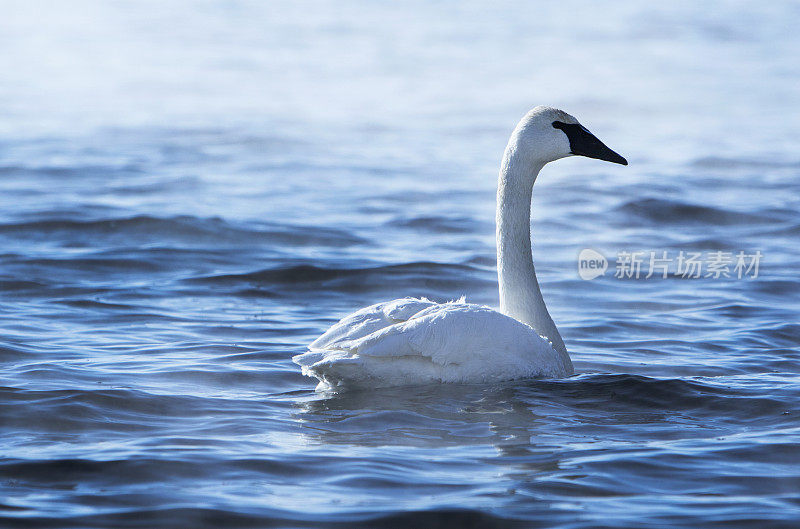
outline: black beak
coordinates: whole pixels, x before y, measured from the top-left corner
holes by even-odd
[[[595,136],[583,126],[579,124],[568,124],[558,121],[553,121],[552,126],[563,131],[567,135],[570,145],[571,154],[607,161],[624,165],[628,165],[627,160],[604,144]]]

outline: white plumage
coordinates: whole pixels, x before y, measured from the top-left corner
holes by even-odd
[[[623,158],[609,149],[568,114],[548,107],[536,107],[523,117],[511,136],[502,161],[497,194],[497,246],[500,311],[460,300],[447,303],[436,303],[426,299],[406,298],[372,305],[343,318],[309,346],[309,351],[293,358],[304,374],[319,379],[318,390],[328,389],[367,388],[435,383],[480,383],[528,377],[563,377],[573,374],[572,363],[559,333],[542,299],[531,255],[530,234],[530,211],[532,187],[540,170],[548,162],[576,154],[627,164]]]
[[[538,335],[531,327],[487,307],[459,301],[439,304],[425,299],[406,298],[370,306],[344,318],[309,346],[309,352],[294,357],[294,361],[302,366],[302,373],[320,379],[318,389],[361,388],[447,382],[471,383],[496,381],[524,377],[562,377],[573,373],[569,357],[561,357],[546,339]]]

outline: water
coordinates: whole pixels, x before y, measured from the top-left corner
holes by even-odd
[[[4,527],[643,527],[796,527],[800,516],[799,301],[800,180],[797,4],[679,3],[598,7],[591,3],[416,4],[208,2],[88,2],[4,4],[0,33],[0,290],[0,386],[0,521]],[[395,389],[339,395],[320,395],[289,359],[343,314],[369,304],[411,294],[497,305],[493,227],[496,168],[510,130],[529,107],[542,103],[565,108],[630,161],[629,168],[578,158],[547,166],[534,190],[534,253],[545,296],[579,373],[567,380]],[[758,278],[614,278],[618,251],[763,252]],[[611,260],[609,272],[589,282],[578,278],[575,259],[582,248],[596,248]]]

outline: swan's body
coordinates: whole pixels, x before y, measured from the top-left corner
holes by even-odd
[[[367,307],[343,319],[309,346],[309,352],[295,357],[294,361],[303,366],[303,373],[320,379],[320,389],[343,387],[359,388],[421,384],[437,382],[487,382],[525,377],[564,377],[573,372],[569,356],[558,352],[529,326],[488,307],[460,302],[437,303],[424,299],[404,298]]]
[[[567,113],[547,107],[536,107],[521,120],[512,134],[504,155],[499,177],[497,199],[497,246],[500,311],[462,301],[437,303],[424,299],[405,298],[366,307],[344,318],[311,344],[307,353],[295,356],[293,360],[302,367],[302,373],[319,379],[318,389],[365,388],[445,382],[478,383],[529,377],[557,378],[572,375],[573,367],[562,339],[543,301],[533,265],[530,238],[530,212],[532,188],[539,171],[549,162],[575,153],[621,163],[628,163],[600,142]]]

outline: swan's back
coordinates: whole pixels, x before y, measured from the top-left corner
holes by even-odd
[[[438,382],[479,383],[528,377],[561,377],[573,374],[572,364],[567,355],[561,355],[529,326],[484,306],[457,302],[438,304],[425,299],[405,298],[367,307],[343,319],[310,345],[309,352],[293,358],[305,374],[320,379],[319,389],[332,388],[336,389],[378,387],[423,384]]]
[[[438,304],[423,298],[419,299],[408,297],[387,302],[379,303],[359,310],[347,316],[341,320],[308,346],[310,350],[319,350],[335,347],[337,343],[344,342],[360,338],[391,325],[409,320],[416,314],[422,310]]]

